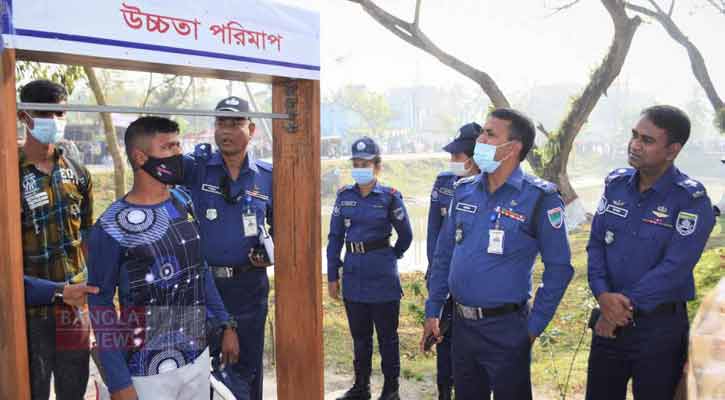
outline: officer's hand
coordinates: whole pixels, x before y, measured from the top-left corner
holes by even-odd
[[[88,286],[84,283],[80,283],[78,284],[69,284],[63,287],[63,302],[71,306],[77,307],[81,307],[86,304],[87,294],[99,294],[99,289],[94,286]]]
[[[260,268],[264,268],[272,265],[271,263],[266,260],[265,259],[263,254],[254,251],[254,248],[251,248],[248,257],[251,263],[254,267]]]
[[[603,315],[608,321],[620,326],[626,326],[631,322],[633,315],[633,309],[631,301],[625,296],[619,293],[604,292],[599,296],[598,301]]]
[[[340,300],[339,291],[339,279],[338,281],[328,282],[328,289],[329,295],[332,299],[336,300]]]
[[[612,339],[616,338],[615,332],[617,325],[608,321],[604,316],[600,316],[595,326],[595,334],[599,336]]]
[[[428,337],[433,336],[435,337],[435,342],[436,344],[440,343],[443,339],[440,334],[439,319],[437,318],[426,318],[424,326],[424,331],[420,343],[420,348],[421,352],[426,352],[425,348],[425,344]]]
[[[236,330],[232,328],[226,328],[223,333],[222,346],[222,364],[226,365],[226,366],[230,365],[235,364],[239,361],[239,354],[240,352],[238,339]]]
[[[111,400],[138,400],[138,396],[133,386],[129,386],[125,388],[111,394]]]

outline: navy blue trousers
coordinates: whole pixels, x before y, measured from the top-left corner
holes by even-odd
[[[586,400],[622,400],[626,398],[627,384],[631,378],[634,398],[638,400],[672,399],[679,381],[682,376],[688,343],[689,325],[686,310],[682,305],[675,314],[635,318],[635,325],[621,329],[614,340],[593,335],[589,359]]]
[[[373,337],[373,327],[376,330],[381,358],[381,369],[386,378],[398,378],[400,374],[400,361],[398,329],[400,305],[400,301],[381,303],[359,303],[345,300],[345,305],[350,331],[353,338],[354,354],[354,365],[355,373],[364,376],[370,376],[372,367]]]
[[[464,319],[454,311],[452,343],[453,373],[457,400],[474,400],[489,399],[492,392],[495,400],[531,400],[532,396],[530,374],[531,348],[527,324],[528,313],[526,309],[501,316],[472,320]]]
[[[263,363],[265,326],[268,309],[267,302],[260,304],[252,304],[234,307],[236,314],[232,314],[238,325],[237,333],[239,340],[240,355],[238,364],[227,366],[223,372],[218,370],[218,363],[214,363],[215,376],[224,382],[226,386],[230,389],[238,400],[262,400],[263,392],[263,378],[264,374]],[[221,335],[216,335],[210,338],[210,354],[218,361],[221,350]]]
[[[436,345],[437,360],[437,384],[440,385],[449,387],[453,385],[453,373],[451,353],[451,338],[453,330],[451,326],[445,334],[442,341]],[[452,313],[449,313],[442,316],[442,318],[451,321],[453,317]]]

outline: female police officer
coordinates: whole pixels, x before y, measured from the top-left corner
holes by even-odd
[[[377,331],[382,370],[385,378],[384,385],[380,400],[398,400],[398,380],[400,368],[398,335],[397,331],[402,290],[397,269],[397,259],[401,258],[412,242],[412,231],[401,194],[394,189],[379,184],[376,178],[382,168],[379,147],[371,138],[363,137],[352,144],[353,179],[356,184],[343,187],[338,192],[331,219],[327,250],[329,294],[334,299],[339,299],[339,266],[343,267],[343,294],[350,330],[353,337],[355,381],[353,387],[337,400],[370,400],[370,379],[373,344],[372,335],[374,326]],[[399,236],[394,247],[390,246],[391,225]],[[340,252],[344,244],[347,251],[344,262],[340,261]]]

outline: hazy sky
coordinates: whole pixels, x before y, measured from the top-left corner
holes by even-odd
[[[596,0],[583,0],[573,8],[552,16],[551,7],[566,1],[548,0],[425,0],[422,9],[422,28],[435,43],[455,56],[489,73],[510,99],[536,85],[575,84],[582,87],[609,47],[613,30],[610,18],[601,2]],[[346,83],[365,84],[377,90],[421,84],[445,87],[458,82],[475,87],[473,83],[440,63],[434,58],[404,42],[380,26],[357,5],[344,0],[277,0],[284,3],[319,10],[321,14],[322,76],[323,93]],[[620,79],[633,89],[650,93],[657,101],[682,105],[690,99],[697,84],[691,72],[686,52],[668,36],[658,23],[647,20],[638,30]],[[678,1],[674,16],[676,21],[703,53],[716,87],[725,95],[725,15],[717,13],[703,0]],[[411,21],[415,0],[378,0],[377,4]],[[670,3],[659,0],[665,8]]]

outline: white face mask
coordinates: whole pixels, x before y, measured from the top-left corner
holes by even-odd
[[[449,164],[449,171],[455,175],[458,176],[465,176],[469,174],[471,170],[470,168],[466,168],[465,166],[467,161],[461,162],[450,161]]]
[[[29,129],[31,134],[35,139],[44,144],[55,144],[63,138],[66,122],[64,119],[48,118],[33,118],[33,128]]]

